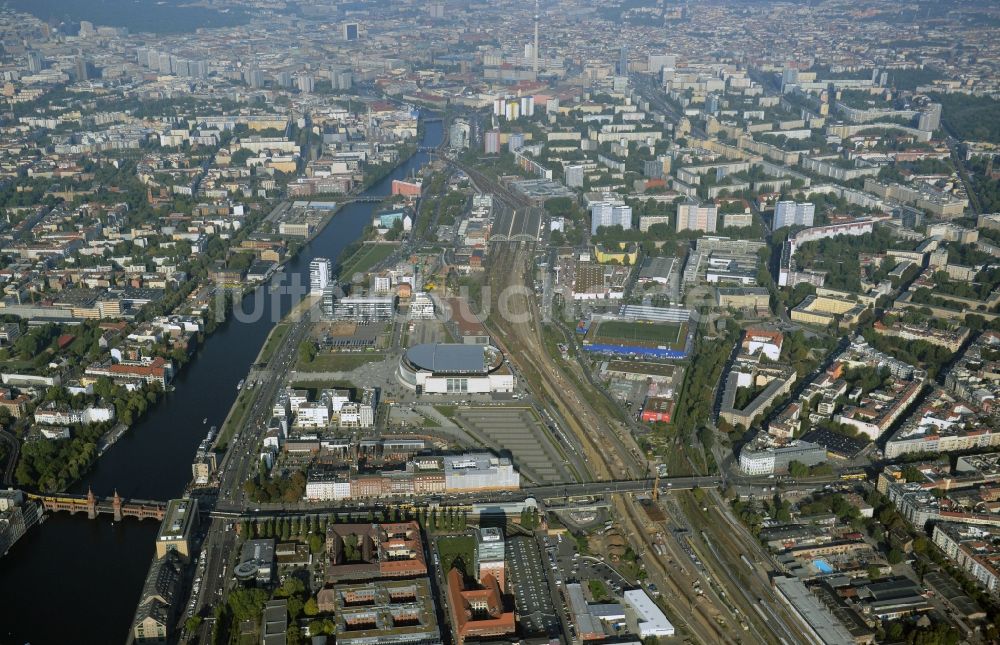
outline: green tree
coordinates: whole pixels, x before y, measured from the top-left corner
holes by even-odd
[[[315,344],[307,340],[303,340],[298,347],[298,351],[299,361],[303,363],[311,363],[314,359],[316,355],[316,348]]]

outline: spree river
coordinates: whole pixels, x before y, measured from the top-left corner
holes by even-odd
[[[129,519],[114,525],[107,515],[91,522],[83,515],[54,514],[27,534],[0,561],[0,644],[117,643],[125,641],[153,551],[158,522]],[[190,465],[198,444],[212,425],[220,426],[237,395],[236,384],[245,377],[273,325],[271,299],[280,298],[280,311],[284,314],[293,306],[292,297],[262,286],[245,298],[239,305],[247,313],[264,298],[266,315],[253,322],[241,322],[234,315],[209,338],[174,383],[174,389],[107,452],[74,491],[84,492],[91,487],[97,496],[111,496],[116,489],[124,498],[164,500],[180,496],[191,477]],[[336,258],[348,243],[358,239],[378,204],[356,202],[341,209],[324,229],[290,261],[273,280],[309,286],[309,263],[315,257]],[[364,194],[370,196],[389,195],[393,179],[406,177],[427,162],[427,154],[419,152]],[[442,123],[427,123],[420,145],[434,147],[442,141]]]

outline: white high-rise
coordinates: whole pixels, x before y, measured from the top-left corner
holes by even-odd
[[[310,292],[313,294],[321,294],[330,282],[331,268],[331,261],[326,258],[316,258],[310,262]]]
[[[591,234],[596,234],[599,227],[608,227],[619,225],[624,229],[630,229],[632,224],[632,208],[620,202],[608,201],[593,202],[590,206],[592,222],[591,230]]]
[[[716,232],[718,211],[717,206],[713,203],[703,205],[696,203],[678,204],[677,213],[676,231],[693,230],[711,233]]]
[[[781,201],[776,204],[774,213],[773,226],[774,230],[789,226],[802,226],[811,227],[814,223],[814,218],[815,204],[807,202],[800,203],[790,201]]]

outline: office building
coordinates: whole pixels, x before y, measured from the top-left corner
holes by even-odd
[[[0,492],[0,558],[29,530],[39,522],[42,516],[42,509],[40,505],[26,498],[21,490],[9,489]]]
[[[501,590],[505,590],[505,545],[504,534],[500,528],[492,527],[478,529],[476,548],[476,579],[483,580],[488,574],[495,577]]]
[[[445,488],[451,492],[469,492],[493,490],[515,490],[519,488],[519,475],[509,458],[496,456],[484,452],[482,453],[465,453],[457,455],[447,455],[442,458],[445,475]]]
[[[350,90],[353,85],[353,73],[349,70],[338,70],[330,72],[330,79],[332,89],[340,91]]]
[[[162,558],[170,551],[175,551],[185,560],[191,555],[191,534],[197,524],[198,514],[198,504],[196,499],[175,499],[168,502],[165,514],[156,538],[156,554],[158,558]]]
[[[358,40],[359,36],[359,27],[358,23],[343,23],[343,34],[344,40],[349,41],[354,41]]]
[[[691,230],[712,233],[717,231],[718,207],[713,203],[703,205],[696,203],[678,204],[677,215],[676,232]]]
[[[235,577],[242,582],[255,582],[265,584],[270,583],[274,577],[275,561],[275,539],[255,539],[244,542],[241,553],[240,562],[233,570]]]
[[[789,226],[799,226],[812,227],[814,223],[814,217],[815,205],[808,202],[798,203],[794,201],[781,201],[776,204],[774,212],[773,225],[774,230]]]
[[[161,643],[173,641],[177,617],[183,601],[182,595],[183,569],[182,559],[174,552],[169,552],[163,557],[157,558],[150,567],[140,596],[140,600],[131,627],[131,636],[135,643]]]
[[[415,522],[406,522],[374,524],[328,524],[326,539],[326,550],[329,560],[326,573],[328,582],[333,583],[354,580],[394,579],[427,576],[427,567],[419,525]]]
[[[374,645],[432,644],[441,642],[434,597],[427,577],[406,580],[383,580],[367,581],[354,584],[341,584],[321,590],[317,596],[320,612],[337,615],[336,642],[340,645]]]
[[[331,270],[331,261],[326,258],[316,258],[310,262],[310,294],[320,294],[325,291],[330,282]]]
[[[620,202],[606,201],[593,202],[590,206],[592,221],[591,234],[597,234],[599,227],[610,227],[618,225],[626,230],[632,227],[632,208]]]
[[[346,296],[338,299],[331,292],[329,300],[325,291],[324,293],[324,315],[327,311],[326,306],[330,303],[329,317],[342,320],[351,320],[357,322],[372,322],[390,320],[394,313],[395,296]]]
[[[787,472],[790,463],[794,461],[810,466],[826,462],[827,456],[826,449],[819,445],[800,440],[789,443],[783,446],[773,447],[750,444],[743,448],[740,454],[740,467],[742,472],[747,475],[767,475]]]
[[[482,640],[514,635],[516,628],[514,613],[505,610],[501,591],[497,580],[489,573],[480,584],[480,588],[467,589],[463,574],[456,568],[452,568],[446,575],[447,600],[450,618],[453,629],[452,635],[456,645],[463,645],[468,640]]]

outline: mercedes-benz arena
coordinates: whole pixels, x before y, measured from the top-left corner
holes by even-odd
[[[509,368],[504,364],[503,355],[497,348],[491,346],[441,343],[416,345],[408,349],[401,358],[397,375],[403,385],[420,393],[435,394],[483,394],[512,392],[514,388],[514,378]]]

